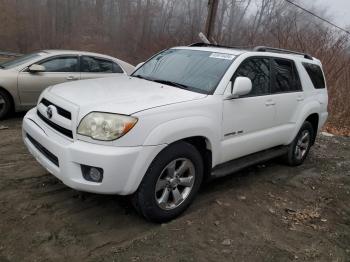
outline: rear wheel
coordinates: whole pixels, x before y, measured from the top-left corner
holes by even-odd
[[[152,163],[139,187],[138,191],[133,195],[133,203],[136,208],[147,220],[158,223],[168,221],[180,215],[192,202],[201,184],[203,176],[203,162],[200,154],[195,147],[190,144],[183,142],[177,142],[164,149],[155,159]]]
[[[306,121],[302,126],[296,137],[292,143],[289,148],[289,150],[285,158],[287,164],[293,166],[301,165],[303,163],[307,156],[311,147],[315,132],[312,127],[311,123],[310,123]]]
[[[10,96],[4,91],[0,89],[0,119],[4,119],[10,113],[12,106],[12,102]]]

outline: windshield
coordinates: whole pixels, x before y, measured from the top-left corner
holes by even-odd
[[[223,76],[235,58],[235,56],[230,54],[216,53],[206,51],[202,51],[183,49],[169,49],[155,56],[134,72],[133,76],[157,82],[162,83],[197,92],[207,94],[212,94],[216,88]]]
[[[30,53],[32,54],[25,55],[13,60],[8,61],[4,63],[0,64],[0,67],[5,69],[9,69],[25,63],[30,61],[41,56],[41,53]]]

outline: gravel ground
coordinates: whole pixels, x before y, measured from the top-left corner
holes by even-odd
[[[319,136],[317,142],[304,165],[294,168],[284,166],[275,160],[214,181],[203,186],[199,195],[188,211],[179,218],[167,224],[159,225],[147,223],[136,214],[126,197],[96,195],[78,192],[68,188],[38,165],[25,148],[21,139],[21,119],[24,115],[18,115],[10,120],[0,121],[0,261],[179,261],[350,261],[350,138]]]

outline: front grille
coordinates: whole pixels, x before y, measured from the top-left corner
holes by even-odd
[[[29,140],[34,146],[37,150],[41,152],[46,158],[58,167],[59,167],[59,161],[57,157],[44,147],[38,142],[28,134],[26,134],[26,135]]]
[[[44,104],[47,107],[51,105],[55,106],[57,110],[57,113],[62,116],[70,120],[71,120],[71,113],[68,111],[54,104],[48,100],[44,98],[43,98],[40,103]]]
[[[37,110],[37,114],[40,118],[42,120],[48,125],[57,131],[70,138],[73,139],[73,134],[71,130],[64,128],[51,121],[45,117]]]

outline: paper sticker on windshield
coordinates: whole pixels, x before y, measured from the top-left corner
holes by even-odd
[[[222,59],[227,60],[232,60],[236,57],[235,56],[230,54],[216,53],[212,53],[210,56],[210,58]]]

